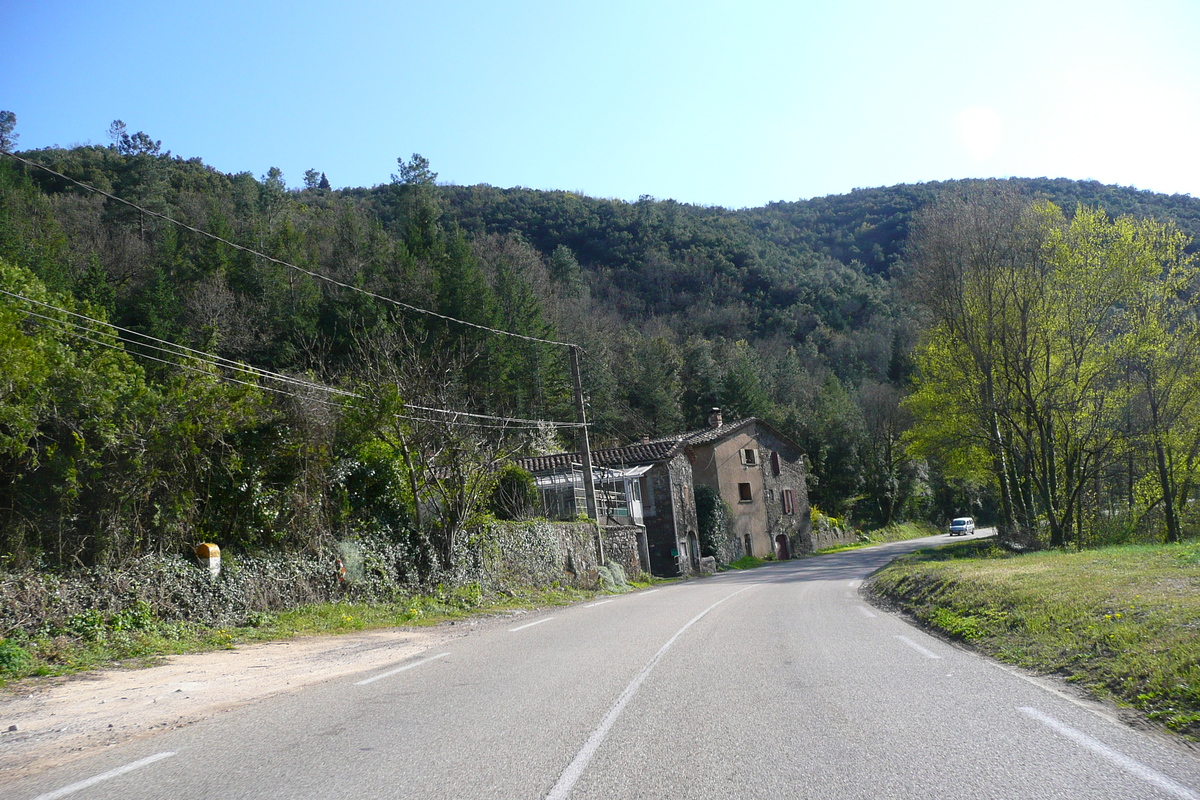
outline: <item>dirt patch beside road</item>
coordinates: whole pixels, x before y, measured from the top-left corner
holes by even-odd
[[[236,706],[331,679],[381,668],[405,660],[467,632],[472,624],[424,629],[396,629],[241,646],[232,650],[169,657],[164,664],[144,669],[100,671],[58,679],[18,682],[0,694],[0,782],[31,774],[78,758],[97,748],[196,722]]]

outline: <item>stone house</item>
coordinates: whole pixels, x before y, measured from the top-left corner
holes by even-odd
[[[700,554],[692,467],[683,442],[675,440],[661,440],[614,448],[599,449],[592,452],[594,478],[596,483],[598,520],[602,525],[635,526],[639,532],[639,550],[643,569],[656,575],[665,576],[698,571]],[[580,453],[560,453],[551,455],[516,459],[516,463],[534,475],[543,510],[548,516],[567,519],[584,511],[581,457]]]
[[[622,447],[596,450],[593,454],[600,523],[638,526],[642,562],[654,575],[669,576],[698,573],[701,558],[695,486],[706,486],[717,492],[730,512],[728,537],[717,544],[717,561],[724,565],[746,554],[784,559],[813,551],[814,546],[803,454],[798,446],[766,421],[754,417],[725,424],[720,409],[713,409],[707,428]],[[583,510],[582,474],[579,453],[560,454],[520,459],[516,463],[534,474],[547,515],[571,519]]]
[[[712,409],[708,428],[670,438],[684,443],[691,463],[695,482],[716,490],[730,511],[729,539],[722,548],[723,561],[735,560],[742,555],[769,556],[784,559],[814,550],[804,455],[798,446],[766,421],[754,417],[729,423],[724,422],[720,409]]]

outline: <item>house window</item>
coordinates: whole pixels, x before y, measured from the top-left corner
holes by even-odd
[[[795,513],[794,493],[792,489],[782,489],[782,501],[783,513],[786,515],[790,515]]]
[[[780,461],[778,452],[772,452],[770,458],[773,476],[774,475],[778,476],[781,472]]]
[[[752,492],[750,483],[739,483],[738,486],[739,502],[744,503],[752,502]]]
[[[753,448],[745,448],[740,451],[742,464],[749,466],[758,466],[758,456],[757,451]]]

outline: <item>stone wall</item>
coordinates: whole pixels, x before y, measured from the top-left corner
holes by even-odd
[[[597,526],[592,523],[535,521],[524,522],[496,522],[476,532],[479,559],[476,580],[485,588],[505,588],[526,585],[544,587],[557,583],[594,589],[597,569],[614,562],[628,575],[635,576],[643,571],[638,552],[637,527],[609,526],[599,529],[604,543],[604,563],[600,562],[597,549]]]
[[[606,564],[615,563],[621,567],[628,577],[635,577],[648,570],[641,563],[639,540],[640,530],[635,526],[612,526],[603,528],[605,555]]]
[[[698,531],[691,462],[681,453],[668,461],[655,464],[645,477],[646,490],[643,496],[644,521],[646,525],[650,563],[646,569],[656,575],[670,577],[680,573],[680,540],[686,540],[688,533]]]
[[[496,522],[471,531],[462,539],[455,571],[441,571],[422,582],[417,577],[415,554],[407,543],[367,536],[340,542],[320,554],[224,555],[220,574],[214,578],[183,556],[148,556],[111,569],[91,568],[64,574],[34,572],[0,573],[0,638],[16,632],[65,631],[124,614],[132,620],[148,612],[163,620],[184,620],[212,626],[243,626],[257,613],[279,611],[311,603],[344,601],[391,601],[426,591],[445,591],[472,584],[489,591],[525,586],[548,587],[555,584],[594,587],[599,564],[596,546],[597,527],[592,523],[532,521],[511,523]],[[630,577],[641,573],[635,527],[604,530],[606,560],[619,564]]]
[[[810,515],[813,517],[810,538],[812,551],[820,550],[825,548],[853,544],[858,541],[857,533],[853,528],[839,519],[831,518],[817,512]]]

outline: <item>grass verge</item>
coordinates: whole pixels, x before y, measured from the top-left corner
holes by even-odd
[[[1200,741],[1200,543],[1124,546],[1077,552],[1007,553],[985,539],[921,550],[898,560],[875,576],[867,590],[907,612],[929,627],[1003,661],[1042,673],[1058,675],[1095,693],[1144,712],[1147,717],[1188,738]]]
[[[746,555],[728,564],[728,569],[743,570],[756,568],[768,563],[768,560],[748,555]]]
[[[835,546],[818,550],[816,554],[828,554],[891,542],[922,538],[939,534],[941,530],[926,522],[906,522],[897,523],[872,531],[859,533],[859,541],[852,544]]]
[[[56,676],[103,668],[152,666],[168,655],[226,649],[245,643],[282,640],[299,636],[337,634],[392,627],[433,625],[463,618],[574,603],[604,592],[569,588],[536,589],[527,588],[505,593],[485,594],[473,585],[430,595],[419,595],[388,603],[323,603],[280,612],[252,614],[247,626],[215,629],[186,622],[157,620],[147,606],[136,612],[108,616],[95,612],[73,621],[72,627],[31,636],[19,635],[0,640],[0,688],[12,681],[36,676]],[[634,589],[650,584],[632,582]]]

